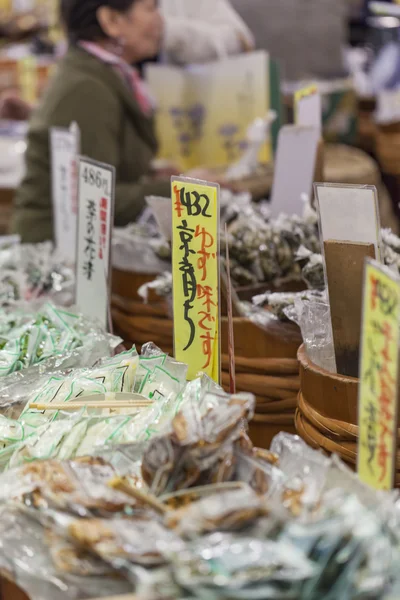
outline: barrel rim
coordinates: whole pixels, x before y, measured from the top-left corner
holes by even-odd
[[[306,371],[311,371],[318,375],[321,375],[330,379],[335,380],[342,383],[347,383],[358,386],[359,382],[359,378],[356,378],[335,373],[333,373],[316,365],[311,360],[308,356],[306,350],[304,342],[300,347],[297,355],[301,370]]]

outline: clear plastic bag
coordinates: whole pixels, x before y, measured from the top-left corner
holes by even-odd
[[[73,268],[64,264],[60,259],[50,241],[45,243],[33,245],[29,244],[14,244],[10,246],[0,248],[0,305],[5,306],[10,306],[29,301],[39,299],[42,303],[48,299],[62,306],[69,306],[74,302],[75,282],[75,274]]]
[[[244,429],[246,420],[252,417],[254,410],[254,397],[249,394],[240,394],[236,396],[217,396],[208,392],[203,397],[199,404],[187,402],[182,404],[180,412],[175,416],[170,424],[170,431],[150,442],[144,454],[142,465],[142,474],[145,481],[156,495],[192,486],[231,480],[234,474],[233,453],[233,445],[239,438]]]
[[[180,535],[186,537],[191,537],[216,531],[230,531],[241,530],[250,525],[260,518],[269,514],[267,505],[250,487],[243,485],[240,489],[224,491],[217,486],[214,494],[207,495],[204,499],[192,503],[188,506],[168,513],[166,523]]]
[[[330,306],[326,298],[318,297],[307,300],[298,297],[295,301],[293,306],[285,309],[286,316],[300,327],[301,332],[307,353],[311,361],[316,365],[332,373],[336,373],[336,364],[331,324]]]
[[[82,600],[86,598],[118,596],[132,592],[132,585],[125,580],[116,578],[114,572],[110,578],[105,574],[101,576],[78,576],[72,572],[57,570],[53,564],[51,549],[44,538],[42,526],[36,521],[18,511],[7,508],[0,512],[0,567],[18,585],[29,594],[30,600]]]
[[[158,274],[170,270],[171,266],[170,261],[171,252],[168,243],[155,230],[147,225],[132,224],[122,229],[114,229],[113,240],[113,267],[126,272],[132,272],[152,274]],[[140,261],[136,260],[140,255]]]

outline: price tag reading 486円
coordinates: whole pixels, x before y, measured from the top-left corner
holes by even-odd
[[[78,221],[77,244],[76,279],[76,303],[83,314],[96,319],[106,328],[109,317],[111,242],[111,235],[114,216],[114,191],[115,171],[112,167],[80,156],[78,166],[79,185],[78,190]]]
[[[174,338],[175,359],[189,364],[188,379],[194,379],[200,371],[205,373],[218,383],[220,378],[220,308],[219,261],[219,185],[182,178],[172,178],[172,222]]]

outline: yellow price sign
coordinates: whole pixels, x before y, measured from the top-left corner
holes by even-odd
[[[37,100],[39,83],[37,60],[33,57],[28,57],[18,61],[18,78],[23,100],[30,104],[34,104]]]
[[[372,259],[368,259],[365,270],[359,392],[359,409],[358,474],[363,482],[378,490],[388,490],[393,488],[396,463],[398,415],[397,403],[398,395],[398,361],[400,302],[400,282],[390,271]]]
[[[182,178],[172,178],[172,262],[173,284],[174,342],[175,359],[189,364],[188,379],[192,380],[202,371],[218,383],[220,379],[220,301],[219,258],[219,185]]]

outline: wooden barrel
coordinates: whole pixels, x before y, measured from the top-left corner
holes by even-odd
[[[391,175],[400,176],[400,163],[399,159],[400,155],[400,121],[399,123],[385,124],[378,124],[376,138],[376,154],[382,170],[383,172]]]
[[[382,181],[379,167],[376,161],[360,149],[338,144],[327,144],[325,148],[325,159],[324,178],[326,182],[342,184],[372,185],[376,186],[378,194],[380,217],[382,227],[389,228],[398,235],[399,231],[399,221],[395,213],[393,202],[386,187]]]
[[[300,384],[297,357],[297,351],[301,341],[300,332],[296,325],[277,322],[273,321],[267,330],[262,329],[246,318],[234,318],[234,324],[237,391],[251,392],[256,396],[257,404],[255,417],[250,426],[250,434],[255,444],[259,447],[269,448],[272,438],[280,431],[295,432],[294,421],[297,399]],[[115,330],[124,340],[127,346],[134,344],[138,347],[151,340],[169,354],[173,354],[173,322],[170,318],[167,302],[159,298],[147,305],[140,305],[137,300],[124,298],[113,294],[112,311]],[[222,341],[222,385],[229,390],[228,329],[227,317],[223,317],[221,337]]]
[[[311,446],[317,449],[321,449],[328,453],[335,453],[354,469],[357,461],[358,427],[358,379],[331,373],[313,364],[308,357],[304,346],[300,347],[298,355],[300,370],[300,390],[298,398],[298,409],[296,415],[296,425],[297,433]],[[398,479],[400,483],[400,467]]]

